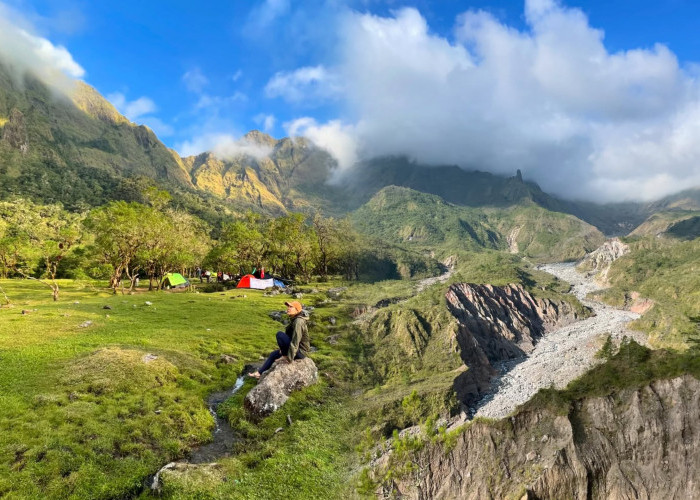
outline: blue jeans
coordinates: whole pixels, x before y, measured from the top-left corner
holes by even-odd
[[[271,352],[264,364],[257,370],[261,374],[270,369],[276,360],[283,356],[287,356],[289,351],[289,347],[291,343],[291,340],[284,331],[278,331],[276,335],[277,343],[280,349]],[[295,356],[295,359],[304,359],[305,357],[303,353],[298,350]]]

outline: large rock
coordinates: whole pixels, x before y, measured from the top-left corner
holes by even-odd
[[[248,393],[244,402],[244,406],[249,413],[258,418],[267,416],[279,409],[287,400],[291,393],[313,384],[318,380],[318,371],[313,361],[308,357],[302,360],[296,360],[291,363],[278,362],[269,370],[262,375],[257,386]]]

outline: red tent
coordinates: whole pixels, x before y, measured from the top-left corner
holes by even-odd
[[[274,281],[272,278],[266,279],[259,279],[250,274],[243,276],[237,284],[236,288],[263,289],[270,288],[274,286]]]

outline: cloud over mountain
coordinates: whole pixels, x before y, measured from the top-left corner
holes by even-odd
[[[305,127],[317,136],[337,138],[342,132],[341,166],[357,157],[403,154],[427,164],[453,164],[511,175],[517,167],[547,190],[566,196],[603,201],[655,198],[700,184],[700,85],[696,75],[680,66],[675,55],[663,44],[612,53],[604,46],[604,33],[590,26],[585,13],[550,0],[528,0],[525,4],[525,31],[506,25],[487,12],[471,10],[459,15],[451,40],[433,34],[419,11],[407,7],[388,17],[350,12],[343,21],[341,59],[333,63],[333,70],[317,68],[324,77],[313,84],[343,81],[343,104],[350,119]]]
[[[65,92],[72,90],[74,80],[85,76],[85,71],[73,58],[69,51],[63,46],[55,45],[48,40],[34,33],[32,26],[22,15],[0,1],[0,60],[15,70],[15,74],[20,78],[25,72],[30,72],[46,83]]]

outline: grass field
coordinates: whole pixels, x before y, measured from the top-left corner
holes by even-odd
[[[112,295],[92,282],[61,282],[61,301],[53,303],[48,288],[32,281],[4,280],[0,284],[14,306],[0,308],[0,498],[125,498],[143,495],[144,480],[168,462],[186,456],[191,447],[210,439],[213,421],[205,405],[206,394],[232,385],[245,363],[257,360],[275,347],[274,333],[282,326],[266,314],[283,308],[288,296],[263,297],[262,292],[236,289],[220,293],[139,293],[132,295]],[[164,493],[174,498],[232,497],[265,498],[285,484],[287,498],[304,498],[329,491],[329,484],[341,488],[342,454],[341,395],[325,381],[293,397],[284,415],[272,417],[243,436],[247,447],[237,458],[222,461],[227,481],[190,481]],[[323,315],[334,314],[332,305],[315,313],[317,325],[311,329],[312,341],[320,350],[313,356],[320,370],[330,371],[343,356],[325,342]],[[288,412],[295,422],[285,433],[274,434]],[[322,294],[304,296],[303,302],[313,305]],[[233,365],[219,362],[222,354],[236,357]],[[295,464],[312,467],[309,472],[296,474]],[[285,482],[270,480],[287,476]]]
[[[265,296],[260,291],[243,290],[201,293],[140,292],[133,295],[112,295],[98,282],[61,281],[61,301],[53,303],[49,288],[32,281],[4,280],[0,284],[13,306],[0,308],[0,498],[147,498],[153,495],[144,487],[146,480],[167,463],[186,457],[192,448],[210,440],[214,422],[204,402],[209,393],[231,387],[246,363],[257,362],[275,347],[274,333],[282,326],[267,315],[283,309],[289,295]],[[462,362],[449,345],[450,319],[444,306],[444,290],[450,282],[461,281],[500,284],[521,282],[539,296],[560,298],[569,286],[531,268],[518,257],[498,252],[460,253],[456,271],[447,283],[435,285],[416,296],[417,280],[394,280],[370,284],[330,282],[307,285],[301,302],[315,307],[310,322],[311,344],[319,349],[312,356],[319,369],[319,383],[292,396],[283,409],[260,422],[251,422],[242,410],[242,399],[254,383],[251,379],[220,408],[238,435],[233,457],[220,460],[218,469],[200,469],[164,476],[163,498],[339,498],[355,496],[356,474],[361,468],[356,447],[362,439],[391,435],[393,431],[422,421],[455,406],[451,388]],[[396,328],[383,333],[352,323],[351,313],[385,299],[401,299],[378,314],[391,314]],[[401,354],[402,333],[424,320],[429,322],[427,345],[416,345],[417,354]],[[340,300],[327,301],[327,288],[347,286]],[[236,358],[232,365],[221,362],[222,353]]]

